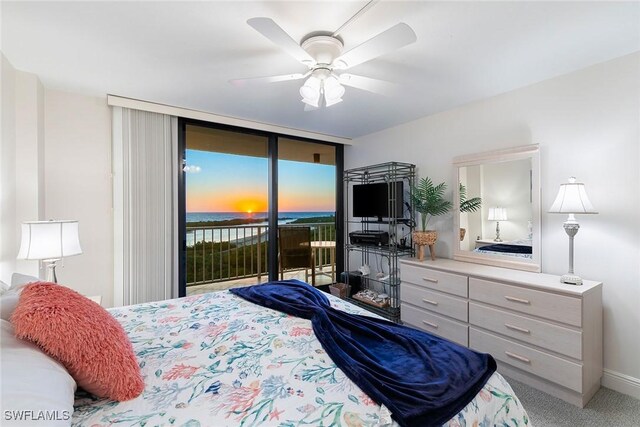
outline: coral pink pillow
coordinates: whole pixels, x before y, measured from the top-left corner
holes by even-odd
[[[70,289],[63,286],[44,282],[37,282],[26,286],[21,293],[17,307],[10,318],[18,338],[29,340],[37,344],[47,353],[62,363],[80,387],[97,396],[122,401],[137,397],[144,390],[144,383],[130,342],[120,323],[98,304]]]

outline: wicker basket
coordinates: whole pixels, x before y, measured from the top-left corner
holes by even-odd
[[[349,287],[350,286],[344,283],[336,283],[329,286],[330,292],[331,294],[340,298],[346,298],[348,295]]]
[[[434,245],[437,240],[438,236],[437,231],[433,230],[428,230],[426,231],[414,231],[412,236],[413,238],[413,242],[418,245]]]

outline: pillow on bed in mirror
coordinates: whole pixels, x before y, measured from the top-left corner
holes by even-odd
[[[2,362],[2,374],[0,408],[2,415],[2,426],[23,426],[44,425],[53,427],[70,425],[73,408],[76,385],[73,379],[61,364],[50,357],[31,342],[21,340],[16,337],[13,328],[7,320],[0,320],[0,358]],[[51,416],[46,421],[30,419],[15,419],[21,415],[20,411],[31,411],[36,417],[40,411]]]
[[[129,400],[138,396],[144,390],[144,384],[137,361],[128,337],[119,322],[114,318],[101,306],[76,292],[64,286],[43,282],[26,285],[20,295],[19,303],[11,318],[17,337],[35,342],[46,352],[64,365],[80,387],[97,396],[119,401]]]

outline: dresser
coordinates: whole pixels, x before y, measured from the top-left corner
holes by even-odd
[[[413,259],[403,259],[401,263],[401,321],[408,325],[445,338],[478,351],[491,354],[498,362],[498,372],[583,408],[599,388],[603,369],[602,328],[602,283],[587,280],[580,286],[561,284],[559,276],[521,271],[444,259],[420,261]]]

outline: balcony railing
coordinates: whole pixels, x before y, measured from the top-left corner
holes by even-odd
[[[258,284],[268,277],[267,261],[268,225],[215,226],[201,227],[189,227],[187,223],[186,234],[187,247],[186,252],[186,286],[191,286],[230,281],[256,277]],[[310,226],[312,231],[312,241],[335,241],[335,224],[331,223],[298,224]],[[331,267],[331,261],[329,249],[317,249],[315,261],[316,268]],[[286,224],[278,227],[287,227]]]

